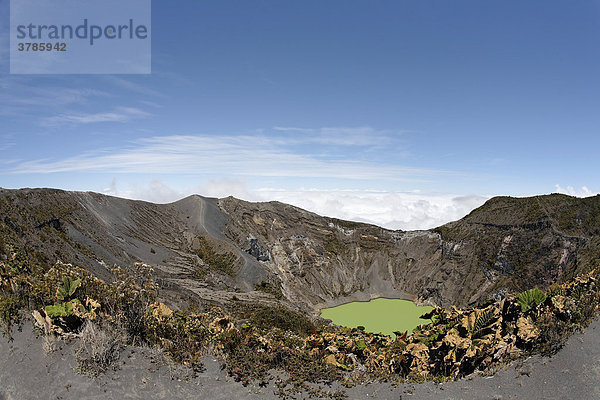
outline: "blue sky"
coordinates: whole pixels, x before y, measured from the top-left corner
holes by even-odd
[[[323,214],[368,221],[395,228],[424,228],[458,218],[493,195],[531,195],[561,191],[585,196],[600,191],[600,131],[600,1],[592,1],[314,1],[152,1],[152,75],[8,75],[8,0],[0,0],[0,187],[50,187],[94,191],[154,201],[170,201],[190,193],[220,196],[231,194],[251,200],[283,200]]]

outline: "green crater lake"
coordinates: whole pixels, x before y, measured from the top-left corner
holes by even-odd
[[[417,325],[429,323],[431,320],[419,319],[420,316],[433,310],[433,307],[427,306],[418,306],[411,301],[398,299],[379,298],[366,302],[353,302],[334,307],[321,310],[321,317],[332,320],[335,324],[352,328],[359,326],[364,326],[366,331],[374,333],[381,333],[392,336],[394,331],[398,331],[402,332],[407,331],[410,333]]]

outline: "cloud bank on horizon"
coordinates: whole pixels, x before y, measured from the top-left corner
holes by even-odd
[[[200,185],[179,191],[160,180],[154,180],[146,184],[136,184],[123,189],[115,178],[101,193],[115,196],[161,203],[169,203],[193,194],[220,198],[232,196],[249,201],[278,201],[296,206],[324,216],[374,224],[388,229],[415,230],[430,229],[460,219],[492,197],[488,195],[462,195],[421,193],[417,191],[409,192],[392,192],[377,190],[309,189],[301,188],[294,190],[271,188],[249,189],[243,179],[232,179],[224,178],[209,180]],[[563,188],[556,184],[556,192],[578,197],[585,197],[599,195],[584,187],[578,190],[571,187]]]
[[[403,193],[372,190],[307,189],[301,188],[294,190],[267,188],[249,189],[243,180],[235,179],[210,180],[195,188],[184,191],[178,191],[159,180],[155,180],[146,185],[138,185],[128,188],[120,188],[117,181],[113,180],[109,186],[103,189],[104,194],[161,203],[172,202],[192,194],[200,194],[207,197],[223,197],[232,196],[249,201],[278,201],[299,207],[323,216],[374,224],[389,229],[416,230],[433,228],[461,218],[490,198],[489,196],[468,195],[464,196],[445,194],[424,194],[416,192]]]

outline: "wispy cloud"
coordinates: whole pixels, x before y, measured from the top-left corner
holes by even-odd
[[[8,101],[16,106],[45,106],[52,105],[53,107],[62,106],[67,106],[73,104],[80,104],[86,102],[90,97],[107,96],[106,92],[90,89],[77,89],[58,87],[38,88],[40,87],[30,87],[23,91],[21,96],[15,96],[1,95],[0,98]]]
[[[3,69],[0,73],[4,73],[8,72],[9,68],[9,57],[10,53],[9,51],[10,41],[9,32],[8,28],[0,28],[0,65]],[[4,7],[0,6],[1,9],[6,8]]]
[[[13,134],[3,133],[4,134],[0,134],[0,151],[6,150],[16,145],[15,139]]]
[[[596,194],[600,194],[591,190],[587,187],[585,186],[581,187],[581,189],[576,189],[572,186],[568,186],[565,188],[562,187],[558,184],[555,185],[556,191],[558,193],[565,194],[578,197],[588,197],[598,195]]]
[[[44,115],[74,105],[80,106],[84,105],[94,98],[105,98],[110,96],[106,91],[82,87],[69,87],[62,78],[45,78],[42,85],[39,78],[34,78],[23,76],[7,75],[0,77],[0,116],[15,117],[23,117],[37,122],[40,114]]]
[[[446,176],[455,173],[448,171],[407,167],[389,163],[379,163],[350,159],[331,159],[317,158],[313,154],[298,152],[293,145],[275,141],[270,136],[205,136],[162,136],[143,139],[135,142],[125,149],[88,153],[61,160],[41,160],[24,162],[16,166],[12,172],[29,173],[41,173],[81,171],[121,173],[194,174],[219,174],[225,176],[283,177],[330,178],[361,180],[382,179],[396,181],[426,181],[435,177]],[[86,115],[66,115],[58,117],[53,122],[64,122],[87,123],[111,120],[117,121],[139,115],[136,113],[117,113]]]
[[[15,118],[46,127],[61,125],[77,125],[107,122],[125,122],[150,116],[144,109],[149,108],[161,108],[160,104],[147,99],[149,94],[159,96],[157,93],[140,84],[116,77],[105,78],[114,86],[104,84],[101,89],[85,87],[93,82],[83,80],[79,77],[68,80],[60,76],[56,76],[40,78],[24,76],[7,75],[0,77],[0,116],[11,118]],[[135,102],[128,97],[124,101],[129,106],[114,107],[120,94],[125,90],[134,91],[143,95],[143,99]],[[96,112],[92,111],[98,109],[108,111]],[[108,105],[103,104],[109,100]]]
[[[51,126],[51,125],[72,124],[86,124],[106,122],[127,122],[133,119],[149,117],[150,114],[137,108],[129,107],[117,107],[114,111],[101,113],[63,113],[55,116],[42,119],[42,125]]]
[[[368,126],[358,127],[325,127],[317,129],[293,127],[275,126],[273,130],[281,133],[290,135],[285,139],[294,138],[300,142],[310,142],[330,145],[347,146],[384,146],[397,141],[408,131],[404,130],[378,130]]]
[[[131,80],[115,76],[106,76],[105,78],[108,82],[121,88],[138,94],[154,96],[159,97],[164,97],[161,93],[149,87],[149,86],[138,83]],[[143,77],[138,79],[144,79]]]
[[[162,105],[155,102],[150,101],[146,100],[141,100],[140,103],[150,107],[156,108],[160,108],[164,107]]]

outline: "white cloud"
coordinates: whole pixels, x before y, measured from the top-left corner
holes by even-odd
[[[221,198],[229,196],[233,196],[240,199],[251,201],[258,201],[263,199],[255,193],[250,193],[244,180],[228,178],[221,178],[219,179],[209,179],[195,189],[196,193],[208,197],[214,197]]]
[[[310,154],[296,153],[294,147],[274,141],[271,137],[261,136],[165,136],[143,139],[134,143],[128,148],[111,152],[105,151],[83,154],[56,161],[41,160],[24,162],[16,166],[13,171],[19,173],[47,173],[85,171],[90,172],[197,175],[205,174],[240,177],[287,177],[328,178],[358,180],[369,180],[378,179],[408,182],[424,182],[436,177],[453,175],[457,174],[447,171],[406,167],[388,163],[379,163],[350,159],[345,160],[329,159],[320,159]],[[102,120],[120,120],[116,115],[100,115],[66,117],[62,119],[83,122],[96,122]]]
[[[565,194],[578,197],[588,197],[593,196],[599,194],[598,192],[594,192],[589,189],[589,188],[585,186],[581,187],[582,188],[578,190],[571,186],[567,186],[565,189],[558,184],[555,185],[556,191],[558,193]]]
[[[177,191],[158,179],[154,179],[147,184],[139,183],[131,184],[126,188],[120,187],[116,178],[112,180],[109,186],[102,191],[102,193],[113,196],[131,199],[148,201],[150,202],[162,204],[176,201],[186,196],[183,192]]]
[[[137,108],[129,107],[117,107],[113,112],[97,113],[65,113],[55,116],[42,119],[42,125],[80,124],[86,124],[104,122],[126,122],[138,118],[148,117],[150,114]]]
[[[294,191],[285,191],[269,189],[258,190],[263,199],[275,200],[294,205],[322,215],[344,219],[371,223],[391,229],[413,230],[418,229],[429,229],[461,218],[477,207],[481,206],[490,197],[477,195],[465,196],[460,196],[449,194],[432,194],[416,192],[399,192],[347,190],[326,190],[310,189]]]
[[[460,196],[448,194],[431,194],[415,192],[392,192],[372,190],[337,190],[307,189],[291,190],[276,188],[249,189],[243,180],[223,178],[208,180],[200,185],[181,190],[175,190],[159,180],[153,180],[147,185],[136,184],[124,189],[118,189],[115,179],[103,193],[117,196],[160,203],[172,202],[192,194],[198,194],[209,197],[225,197],[230,195],[249,201],[278,201],[297,206],[324,216],[369,223],[392,229],[412,230],[433,228],[454,220],[460,219],[471,211],[485,202],[490,196]]]

